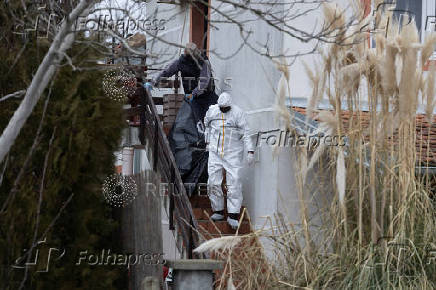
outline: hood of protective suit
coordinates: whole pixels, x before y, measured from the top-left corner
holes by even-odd
[[[219,107],[227,107],[231,106],[231,97],[229,93],[225,92],[219,96],[219,97],[217,102]]]

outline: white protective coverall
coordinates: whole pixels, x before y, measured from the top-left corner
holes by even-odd
[[[235,105],[231,105],[231,96],[227,93],[222,93],[218,100],[218,104],[210,106],[205,116],[204,123],[206,128],[205,133],[205,137],[209,153],[208,166],[208,190],[212,208],[214,212],[224,210],[224,198],[221,186],[223,177],[222,169],[226,169],[227,199],[227,212],[232,213],[239,214],[243,198],[242,192],[241,175],[241,170],[243,166],[243,160],[244,152],[254,151],[254,145],[249,135],[249,129],[247,125],[246,116],[245,112]],[[232,108],[226,113],[221,112],[220,107],[226,107],[229,106]]]

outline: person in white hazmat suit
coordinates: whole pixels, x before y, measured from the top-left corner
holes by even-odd
[[[221,186],[223,178],[223,167],[226,172],[227,196],[227,210],[228,214],[227,221],[233,229],[237,228],[240,210],[243,198],[242,192],[241,173],[245,151],[247,154],[248,165],[252,165],[254,161],[254,145],[249,135],[249,130],[246,119],[246,114],[238,107],[231,104],[231,96],[225,92],[219,96],[217,104],[211,105],[206,113],[204,121],[205,128],[205,139],[209,153],[208,166],[208,193],[214,213],[210,218],[215,221],[224,220],[224,198]]]

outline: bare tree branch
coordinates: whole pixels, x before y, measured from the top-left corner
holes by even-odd
[[[53,76],[55,72],[57,64],[62,60],[64,52],[71,47],[75,37],[75,33],[68,33],[71,29],[75,21],[83,12],[89,8],[93,1],[89,0],[82,0],[70,14],[58,32],[42,62],[33,78],[24,98],[19,107],[15,112],[8,125],[0,137],[0,163],[4,159],[6,155],[15,141],[24,124],[32,112],[42,93]]]
[[[15,92],[11,94],[9,94],[0,98],[0,102],[4,101],[10,98],[18,98],[22,96],[22,95],[26,93],[26,90],[21,90],[16,92]]]
[[[1,187],[3,180],[6,169],[8,164],[9,158],[9,154],[8,154],[4,163],[4,166],[2,172],[0,176],[0,187]]]

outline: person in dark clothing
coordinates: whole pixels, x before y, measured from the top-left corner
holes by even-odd
[[[194,43],[188,43],[182,55],[178,59],[173,62],[152,81],[151,84],[145,84],[149,88],[158,83],[163,78],[168,78],[173,76],[180,72],[182,79],[182,83],[185,94],[185,99],[190,102],[194,113],[196,121],[203,120],[206,112],[211,104],[216,104],[218,97],[215,92],[215,86],[210,63],[206,55],[201,53]]]
[[[185,101],[179,109],[174,123],[168,137],[169,143],[187,192],[190,196],[195,188],[198,183],[207,181],[207,173],[208,153],[205,149],[206,145],[204,141],[204,118],[209,106],[217,103],[218,97],[215,92],[215,86],[210,63],[206,55],[202,54],[193,43],[187,44],[183,55],[173,62],[152,81],[144,85],[149,90],[163,78],[167,78],[177,74],[181,73],[183,87],[185,94]]]

